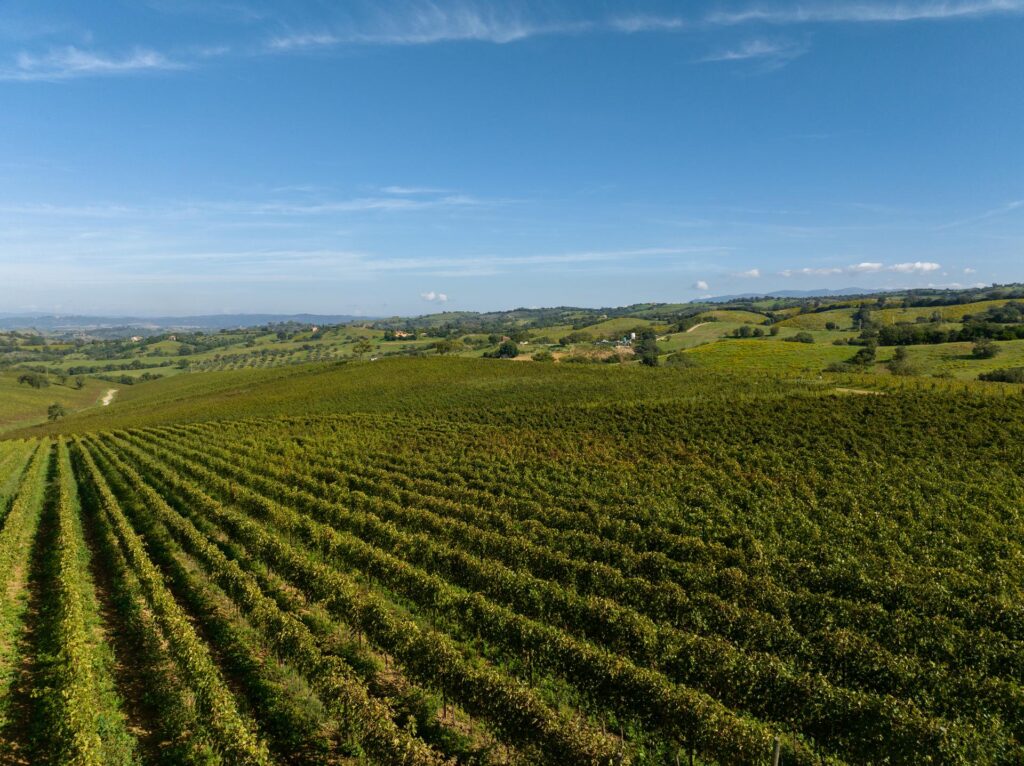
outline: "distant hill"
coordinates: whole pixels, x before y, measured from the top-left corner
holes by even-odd
[[[827,297],[842,297],[868,295],[876,295],[882,293],[896,291],[850,287],[838,289],[786,290],[775,291],[764,293],[751,293],[717,296],[705,299],[709,302],[725,302],[741,300],[750,300],[760,298],[804,298]]]
[[[129,317],[29,314],[0,314],[0,330],[18,330],[33,329],[43,332],[95,331],[99,330],[114,331],[122,329],[127,333],[134,331],[148,331],[154,333],[189,330],[222,330],[261,326],[274,323],[291,323],[325,325],[342,324],[368,318],[351,315],[328,315],[306,314],[283,315],[273,314],[226,314],[171,317]]]

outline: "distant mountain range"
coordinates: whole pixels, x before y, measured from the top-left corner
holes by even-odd
[[[196,330],[211,331],[260,326],[272,323],[290,322],[321,325],[340,324],[369,318],[350,315],[328,315],[306,314],[283,315],[271,314],[230,314],[175,317],[114,317],[41,314],[0,314],[0,329],[9,330],[35,329],[41,332],[56,332],[109,330],[124,328],[153,332]]]

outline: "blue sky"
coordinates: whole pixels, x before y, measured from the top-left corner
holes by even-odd
[[[1024,0],[621,2],[505,2],[185,0],[0,1],[0,311],[170,314],[253,311],[383,314],[554,305],[611,305],[785,289],[959,285],[1024,280]]]

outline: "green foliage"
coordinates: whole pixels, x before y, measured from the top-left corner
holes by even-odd
[[[47,419],[52,422],[60,419],[67,415],[68,413],[67,409],[60,403],[51,403],[47,410]]]
[[[515,358],[519,353],[519,346],[514,340],[504,340],[495,351],[484,355],[493,358],[508,359]]]
[[[1016,367],[994,370],[987,373],[983,373],[978,376],[980,380],[994,382],[1019,383],[1024,383],[1024,367]]]
[[[659,359],[659,352],[656,333],[650,329],[645,329],[640,333],[634,346],[634,352],[639,357],[641,364],[651,367],[658,367]]]
[[[583,331],[574,331],[560,338],[558,343],[562,346],[568,346],[581,343],[588,343],[593,341],[594,339],[591,333]]]
[[[886,365],[891,374],[905,376],[917,374],[917,367],[910,362],[909,357],[909,353],[905,347],[901,346],[897,348],[893,357]]]
[[[796,333],[796,334],[785,339],[786,341],[811,344],[815,343],[815,337],[810,333],[805,331],[801,331]]]
[[[858,367],[868,367],[872,365],[876,362],[877,354],[877,347],[874,343],[869,343],[858,350],[848,363]]]
[[[989,339],[983,338],[974,343],[971,354],[978,359],[989,359],[993,358],[998,354],[1000,350],[996,343]]]
[[[26,384],[36,389],[43,388],[49,386],[49,381],[45,374],[37,372],[28,372],[19,376],[18,380],[19,384]]]

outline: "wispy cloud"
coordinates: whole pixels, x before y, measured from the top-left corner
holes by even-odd
[[[86,50],[73,46],[52,49],[41,55],[24,52],[18,54],[12,66],[0,67],[0,81],[55,81],[94,76],[111,76],[180,69],[186,67],[183,63],[171,60],[161,53],[140,47],[122,55],[115,55]]]
[[[708,63],[758,61],[780,66],[805,54],[808,49],[806,45],[790,42],[783,42],[760,39],[754,39],[746,42],[739,46],[713,53],[699,59],[700,62]]]
[[[798,276],[829,276],[843,273],[843,269],[839,268],[830,268],[826,267],[816,268],[806,267],[799,269],[791,269],[780,272],[781,276],[787,277]]]
[[[706,16],[705,22],[715,25],[735,25],[759,23],[784,25],[822,23],[888,23],[953,19],[1024,13],[1024,0],[928,0],[920,2],[898,2],[884,3],[844,2],[805,4],[765,7],[753,6],[742,10],[717,12]]]
[[[537,6],[490,4],[468,0],[445,3],[434,0],[410,0],[399,7],[343,16],[321,13],[318,19],[282,19],[282,13],[244,3],[229,2],[212,4],[192,2],[182,5],[163,0],[150,0],[151,8],[209,14],[266,30],[250,45],[208,44],[202,47],[179,47],[175,57],[144,46],[116,54],[70,45],[41,52],[20,52],[9,65],[0,64],[0,81],[56,81],[87,77],[138,74],[190,68],[214,58],[232,55],[297,53],[346,46],[416,46],[458,41],[507,44],[541,36],[595,34],[636,34],[763,25],[787,26],[834,23],[885,23],[976,18],[1001,15],[1024,15],[1024,0],[924,0],[887,3],[838,1],[807,4],[754,5],[704,14],[575,15],[556,4]],[[757,39],[703,57],[703,62],[758,61],[779,66],[808,52],[806,45]]]
[[[415,196],[445,194],[450,194],[451,190],[440,188],[393,185],[384,187],[380,190],[386,194],[401,196]]]
[[[105,248],[87,255],[78,250],[57,254],[50,250],[41,259],[61,271],[65,278],[88,284],[159,284],[220,281],[318,283],[325,281],[364,281],[380,276],[413,274],[431,278],[490,276],[514,272],[526,267],[541,269],[569,269],[602,264],[634,269],[638,261],[690,254],[708,254],[710,249],[670,248],[643,248],[632,250],[584,251],[514,255],[420,256],[392,256],[356,251],[324,249],[275,249],[226,251],[161,249],[150,252],[137,248],[115,253]],[[0,278],[13,281],[43,279],[37,258],[31,264],[27,258],[12,254],[9,258],[0,256]],[[444,302],[450,295],[435,290],[420,294],[423,301]],[[152,269],[153,264],[160,264],[159,272]]]
[[[604,25],[612,30],[631,34],[645,32],[670,31],[680,30],[690,26],[692,22],[681,17],[676,17],[645,15],[613,18]]]
[[[379,12],[359,22],[292,31],[272,37],[266,45],[269,50],[279,52],[328,47],[344,44],[381,45],[422,45],[446,42],[469,41],[506,44],[542,35],[577,33],[599,28],[594,21],[545,18],[512,10],[507,6],[491,6],[469,3],[443,5],[435,2],[418,2],[399,13]]]
[[[754,268],[749,270],[738,273],[737,276],[743,278],[761,278],[761,272],[759,268]]]
[[[151,219],[233,215],[246,216],[319,216],[335,214],[356,213],[422,211],[481,207],[500,204],[500,201],[490,201],[463,194],[448,194],[425,197],[396,195],[390,196],[372,196],[335,200],[307,201],[189,201],[171,202],[150,206],[116,203],[80,205],[60,205],[45,203],[0,203],[0,215],[31,216],[35,217],[99,219],[122,218]]]
[[[984,222],[993,219],[1001,217],[1019,210],[1024,210],[1024,200],[1015,200],[986,211],[977,215],[951,222],[938,227],[941,230],[971,225]]]

